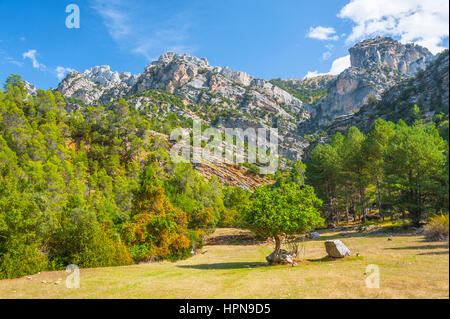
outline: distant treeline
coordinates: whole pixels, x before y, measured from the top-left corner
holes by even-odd
[[[449,212],[449,169],[448,114],[435,116],[435,122],[422,123],[419,107],[414,106],[415,122],[411,127],[401,120],[396,124],[378,118],[365,136],[355,127],[351,127],[344,137],[338,132],[327,145],[317,145],[312,152],[306,169],[307,183],[313,186],[324,203],[323,212],[329,222],[360,217],[365,221],[367,212],[371,210],[379,210],[380,218],[384,216],[410,218],[416,225],[421,219],[438,212]]]

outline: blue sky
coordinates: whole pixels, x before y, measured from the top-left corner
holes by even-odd
[[[414,42],[426,46],[436,53],[448,46],[448,2],[444,0],[425,1],[421,0],[320,0],[312,1],[290,0],[229,0],[225,1],[195,0],[184,1],[136,0],[34,1],[30,0],[14,1],[0,0],[0,83],[9,75],[14,73],[44,89],[56,86],[62,76],[71,69],[82,71],[96,65],[110,65],[112,70],[141,73],[146,65],[166,51],[174,51],[208,58],[211,65],[226,66],[243,71],[260,78],[301,78],[308,74],[338,73],[348,66],[348,48],[359,40],[376,35],[388,35],[404,42]],[[80,28],[66,28],[66,6],[70,4],[77,4],[80,10]]]

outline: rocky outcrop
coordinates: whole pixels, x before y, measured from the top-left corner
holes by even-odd
[[[33,96],[36,95],[37,91],[36,86],[33,84],[26,81],[24,81],[24,88],[27,90],[29,94]]]
[[[108,103],[120,97],[127,95],[130,91],[131,87],[134,86],[138,77],[127,72],[120,73],[111,71],[109,66],[96,66],[81,73],[74,71],[68,74],[58,85],[57,90],[64,96],[78,99],[87,104],[92,104],[96,102],[104,103]]]
[[[358,112],[363,105],[368,103],[371,98],[376,100],[380,99],[384,91],[407,78],[430,63],[433,59],[433,55],[425,48],[412,44],[404,44],[387,37],[379,37],[363,41],[349,49],[350,54],[351,66],[340,74],[329,87],[327,96],[311,106],[310,111],[311,119],[300,125],[300,134],[312,133],[325,128],[332,122],[339,117]]]
[[[449,114],[449,52],[447,49],[428,65],[424,71],[418,72],[415,76],[400,82],[384,92],[380,100],[375,103],[370,103],[363,106],[357,113],[339,117],[328,128],[328,135],[333,135],[337,132],[345,133],[349,127],[353,126],[358,127],[361,131],[366,132],[377,118],[381,118],[387,121],[391,121],[396,122],[401,119],[410,124],[413,120],[412,113],[414,105],[418,106],[425,121],[431,121],[434,115],[440,113]]]
[[[354,67],[350,67],[339,75],[333,84],[329,87],[327,97],[317,102],[311,109],[311,113],[312,121],[305,123],[304,127],[308,130],[312,130],[324,127],[338,117],[347,114],[351,114],[357,112],[361,106],[367,103],[371,97],[375,99],[380,99],[383,92],[388,88],[405,78],[405,77],[391,69],[387,68],[373,68],[369,69]]]
[[[433,54],[427,49],[418,45],[412,44],[403,44],[388,37],[377,37],[373,39],[368,39],[358,43],[356,45],[349,49],[351,63],[352,67],[365,68],[370,68],[374,66],[386,66],[393,70],[397,71],[403,74],[412,75],[421,69],[424,69],[429,62],[433,59]]]

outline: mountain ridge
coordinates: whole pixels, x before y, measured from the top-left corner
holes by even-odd
[[[309,136],[321,134],[340,117],[356,113],[370,101],[380,100],[385,91],[408,78],[418,70],[423,70],[435,57],[425,48],[412,44],[403,44],[388,37],[377,37],[359,42],[349,49],[352,65],[337,76],[316,79],[288,80],[275,79],[268,81],[252,77],[248,73],[234,70],[228,67],[211,66],[206,58],[200,58],[186,54],[167,52],[144,68],[144,73],[133,75],[128,72],[114,72],[107,66],[97,66],[82,72],[71,72],[61,81],[56,89],[65,97],[79,100],[88,105],[108,104],[120,98],[138,95],[151,90],[159,90],[172,94],[181,100],[181,104],[170,104],[170,112],[192,118],[200,119],[208,125],[222,129],[227,128],[270,127],[279,129],[280,154],[287,159],[295,161],[301,159],[312,142]],[[141,97],[130,102],[139,104],[152,102]],[[310,103],[306,103],[300,99],[303,93]]]

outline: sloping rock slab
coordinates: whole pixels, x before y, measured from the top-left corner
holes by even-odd
[[[350,256],[351,253],[349,249],[339,240],[327,240],[325,243],[325,247],[327,252],[330,257],[337,258],[342,258],[348,256]]]

